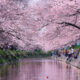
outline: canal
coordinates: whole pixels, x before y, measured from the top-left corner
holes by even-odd
[[[56,60],[50,59],[24,59],[22,60],[18,61],[20,62],[15,63],[2,66],[0,66],[0,80],[80,80],[80,70],[67,64],[60,62]]]

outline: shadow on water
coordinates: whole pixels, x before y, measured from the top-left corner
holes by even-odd
[[[80,70],[77,69],[71,66],[55,60],[51,59],[22,59],[24,60],[21,60],[17,63],[10,64],[8,65],[0,66],[0,80],[80,80]],[[46,76],[48,76],[48,79],[46,79]]]
[[[14,77],[16,77],[19,71],[18,69],[19,65],[18,63],[13,63],[15,64],[12,64],[0,66],[0,80],[14,80]]]

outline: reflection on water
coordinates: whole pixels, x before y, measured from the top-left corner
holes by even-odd
[[[70,65],[65,64],[52,59],[23,59],[25,60],[21,60],[20,62],[8,65],[2,66],[0,66],[0,80],[80,80],[80,72],[79,70],[75,68],[70,66]],[[50,78],[46,79],[46,77],[47,76]]]

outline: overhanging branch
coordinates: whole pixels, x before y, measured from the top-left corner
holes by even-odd
[[[80,27],[75,24],[68,22],[62,22],[57,24],[63,24],[67,26],[71,26],[76,28],[79,29],[80,29]]]

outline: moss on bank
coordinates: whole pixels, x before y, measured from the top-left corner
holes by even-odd
[[[44,57],[48,57],[52,55],[52,53],[51,52],[47,52],[47,53],[41,50],[36,50],[32,52],[29,52],[21,50],[4,50],[0,49],[0,64],[9,63],[10,63],[14,61],[18,60],[22,58],[31,58]]]

